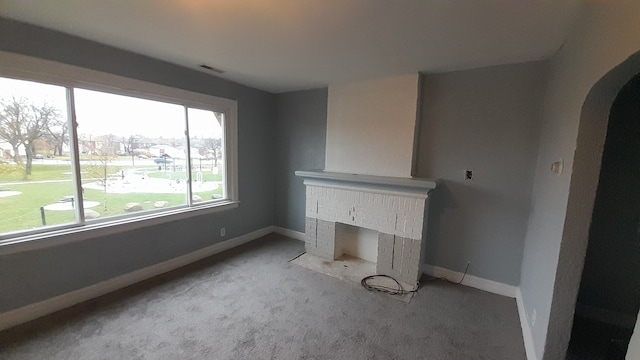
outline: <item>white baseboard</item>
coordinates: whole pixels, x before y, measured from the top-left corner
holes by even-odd
[[[298,240],[303,241],[305,241],[305,233],[280,227],[274,226],[273,227],[273,232],[285,236]]]
[[[636,323],[637,316],[627,314],[611,310],[591,306],[579,303],[576,303],[575,314],[582,317],[607,324],[625,328],[628,329],[633,329]]]
[[[524,304],[521,291],[519,286],[516,291],[516,300],[522,331],[523,338],[526,354],[528,360],[538,360],[538,359],[535,353],[535,349],[533,339],[532,330],[529,324],[527,313]]]
[[[482,278],[467,274],[461,284],[467,286],[500,295],[515,298],[516,296],[517,287],[515,286],[502,283]],[[463,273],[458,272],[440,267],[429,265],[424,265],[423,269],[423,273],[429,276],[436,277],[444,277],[452,281],[458,281],[463,277]]]
[[[264,236],[274,231],[273,227],[269,226],[241,236],[221,242],[185,255],[181,256],[104,281],[99,283],[32,304],[0,314],[0,331],[38,318],[120,289],[200,260]]]

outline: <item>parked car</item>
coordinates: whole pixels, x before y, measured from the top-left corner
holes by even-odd
[[[173,160],[168,156],[161,156],[163,157],[155,158],[154,161],[157,164],[168,164],[173,163]]]
[[[33,157],[36,159],[44,159],[44,156],[40,154],[37,154]]]

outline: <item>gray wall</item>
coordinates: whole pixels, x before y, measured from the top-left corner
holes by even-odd
[[[594,196],[597,184],[600,159],[609,109],[615,94],[606,86],[595,94],[593,90],[607,72],[619,65],[640,48],[640,32],[636,31],[640,19],[640,8],[633,2],[601,3],[582,4],[578,20],[558,54],[552,59],[549,77],[550,81],[545,93],[542,128],[533,191],[532,203],[523,256],[520,285],[527,321],[522,327],[531,327],[533,348],[538,359],[563,359],[570,335],[574,309],[584,258]],[[564,159],[564,173],[559,177],[550,171],[551,163],[560,158]],[[631,78],[625,80],[613,79],[609,85],[620,86]],[[597,98],[585,102],[591,91]],[[534,310],[537,314],[535,323],[531,320]],[[637,66],[631,63],[629,67],[637,72]]]
[[[630,341],[626,356],[626,360],[631,360],[640,358],[640,313],[636,321],[633,334]]]
[[[519,282],[523,245],[527,224],[538,143],[541,98],[546,78],[546,67],[543,61],[424,76],[420,127],[417,175],[421,177],[439,178],[443,180],[433,195],[430,209],[427,238],[426,263],[463,272],[467,261],[471,261],[469,274],[504,283],[515,285]],[[473,181],[464,181],[465,169],[473,170]]]
[[[241,205],[236,209],[211,215],[196,217],[110,236],[72,243],[56,247],[0,256],[0,311],[7,311],[74,290],[211,245],[222,240],[218,235],[218,228],[225,225],[227,232],[226,240],[273,224],[274,195],[273,144],[275,117],[275,95],[243,86],[192,70],[57,32],[5,19],[0,17],[0,50],[29,55],[193,91],[238,100],[239,186]]]
[[[293,175],[296,170],[324,169],[325,163],[325,150],[327,123],[327,89],[319,89],[286,93],[277,95],[276,132],[274,143],[276,153],[275,174],[275,225],[285,228],[305,232],[305,189],[302,179]]]

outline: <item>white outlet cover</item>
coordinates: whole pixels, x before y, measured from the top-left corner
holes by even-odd
[[[551,166],[551,170],[554,174],[559,175],[561,175],[563,170],[563,161],[564,160],[560,159],[557,161],[553,162]]]

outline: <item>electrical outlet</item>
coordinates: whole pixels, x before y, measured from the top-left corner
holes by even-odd
[[[535,326],[536,318],[536,311],[537,310],[533,309],[531,317],[531,326],[533,327]]]
[[[223,237],[226,235],[226,230],[223,226],[221,229],[220,227],[220,236]]]
[[[471,170],[465,170],[465,180],[472,180],[473,176],[473,171]]]

